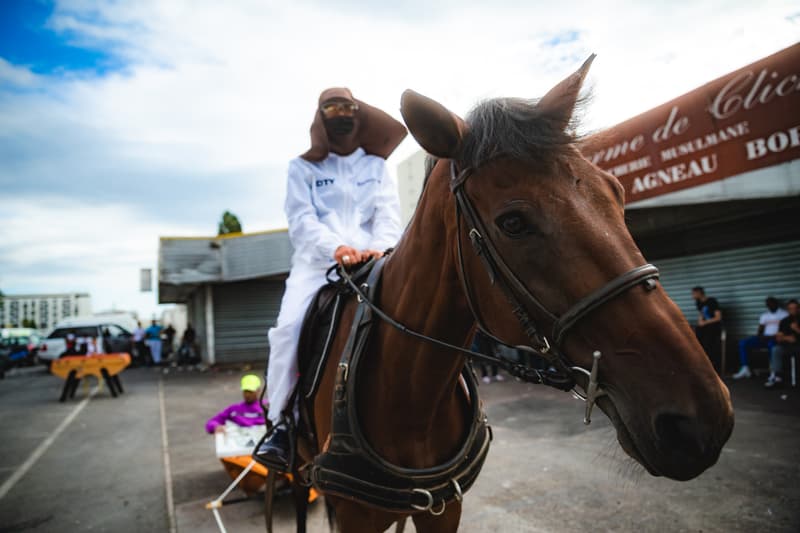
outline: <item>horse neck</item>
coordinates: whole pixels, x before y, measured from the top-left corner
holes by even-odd
[[[424,191],[416,213],[403,238],[386,265],[380,293],[381,304],[388,313],[412,329],[434,338],[460,346],[467,340],[474,321],[464,297],[456,263],[454,240],[456,235],[455,210],[446,177],[432,175]],[[389,404],[400,400],[407,423],[425,432],[441,422],[442,411],[453,408],[460,400],[455,394],[459,373],[464,364],[464,357],[458,353],[412,337],[388,326],[383,326],[378,336],[382,348],[376,352],[376,390],[380,390]]]

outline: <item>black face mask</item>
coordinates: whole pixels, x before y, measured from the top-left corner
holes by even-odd
[[[354,130],[355,124],[354,117],[333,117],[335,118],[325,119],[325,126],[329,135],[334,136],[345,136],[350,134]]]

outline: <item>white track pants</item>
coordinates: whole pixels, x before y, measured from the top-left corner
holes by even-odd
[[[267,374],[267,394],[269,401],[268,418],[274,423],[279,421],[281,413],[285,408],[298,379],[297,348],[303,320],[306,312],[316,292],[326,283],[325,270],[316,269],[303,265],[295,265],[286,281],[286,287],[281,304],[276,326],[270,329],[268,335],[270,350]]]

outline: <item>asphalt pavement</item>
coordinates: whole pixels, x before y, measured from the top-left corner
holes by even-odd
[[[582,425],[582,404],[557,391],[513,381],[480,386],[495,437],[482,475],[466,497],[460,532],[570,532],[575,531],[686,532],[798,532],[800,523],[800,389],[763,390],[759,379],[730,383],[736,411],[736,428],[717,465],[690,483],[650,477],[620,450],[609,422],[598,411],[589,427]],[[57,402],[62,381],[42,371],[12,372],[0,385],[0,533],[24,531],[209,532],[219,531],[205,504],[223,491],[230,481],[215,456],[213,438],[204,434],[203,423],[215,412],[239,399],[238,379],[247,369],[235,368],[200,371],[129,369],[121,375],[126,394],[113,399],[105,388],[95,390],[94,383],[79,388],[75,398],[63,404]],[[264,532],[262,502],[257,498],[222,507],[221,515],[229,532]],[[276,532],[294,531],[291,500],[284,497],[276,501]],[[309,532],[328,532],[322,504],[311,506]]]

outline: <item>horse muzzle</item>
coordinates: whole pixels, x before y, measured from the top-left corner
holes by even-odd
[[[661,410],[650,416],[645,415],[643,423],[639,423],[635,417],[627,417],[614,400],[614,394],[612,390],[604,397],[598,398],[597,405],[609,418],[617,431],[617,439],[625,452],[644,467],[652,475],[661,476],[680,481],[690,480],[698,476],[717,462],[723,446],[730,436],[734,421],[732,409],[723,407],[723,414],[711,417],[706,414],[700,417],[683,414],[675,410]]]

